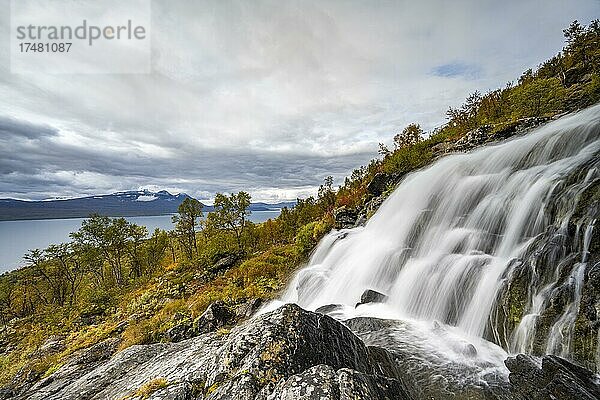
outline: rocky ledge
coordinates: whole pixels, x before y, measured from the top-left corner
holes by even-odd
[[[510,371],[509,379],[514,392],[514,398],[532,400],[561,399],[570,399],[587,400],[600,399],[600,388],[598,375],[588,370],[559,357],[549,355],[538,359],[522,354],[508,358],[505,362]]]
[[[291,400],[310,399],[396,400],[428,398],[506,399],[536,399],[598,398],[600,391],[594,374],[557,357],[545,357],[539,365],[533,357],[520,355],[505,362],[510,372],[509,380],[500,380],[495,388],[463,388],[453,393],[446,377],[436,372],[421,368],[415,369],[413,365],[418,359],[399,348],[387,350],[373,343],[384,333],[399,327],[399,321],[362,318],[339,322],[329,316],[307,311],[290,303],[276,310],[249,320],[229,330],[223,328],[176,342],[133,346],[115,354],[119,339],[111,339],[82,351],[49,376],[26,388],[0,390],[0,399],[88,400],[97,399],[165,399],[182,400],[227,399]]]
[[[79,400],[92,399],[237,399],[411,399],[400,377],[390,372],[397,371],[388,364],[390,358],[380,356],[384,349],[374,349],[367,346],[345,326],[328,316],[306,311],[295,305],[288,304],[272,312],[252,319],[228,331],[220,330],[177,342],[132,346],[107,358],[114,343],[103,343],[82,352],[49,376],[20,392],[5,390],[0,398],[9,399]]]

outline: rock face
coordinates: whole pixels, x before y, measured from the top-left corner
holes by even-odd
[[[49,377],[38,382],[23,380],[18,376],[13,380],[22,384],[30,383],[32,386],[31,391],[43,390],[45,386],[54,388],[53,390],[58,391],[72,381],[75,381],[93,371],[97,365],[103,364],[113,356],[117,350],[119,339],[114,338],[110,338],[77,353],[72,357],[56,372]],[[0,399],[23,399],[36,398],[34,393],[30,394],[30,390],[24,390],[23,387],[13,388],[8,387],[0,390]]]
[[[356,212],[344,206],[341,207],[334,210],[334,214],[335,228],[338,229],[353,228],[356,224],[357,216]]]
[[[569,221],[557,223],[538,236],[528,251],[521,254],[520,258],[512,260],[507,273],[504,277],[506,283],[499,296],[493,322],[495,333],[491,332],[486,338],[499,344],[506,348],[510,348],[513,333],[525,315],[532,312],[529,306],[530,293],[540,293],[540,286],[531,283],[540,282],[555,282],[546,292],[543,306],[528,316],[534,323],[534,330],[530,331],[528,352],[539,357],[548,353],[551,336],[556,323],[568,310],[574,298],[571,270],[582,263],[586,263],[582,276],[581,298],[573,320],[572,331],[563,333],[571,335],[569,354],[576,363],[592,370],[596,368],[598,338],[600,325],[600,232],[597,222],[600,217],[600,180],[595,180],[575,197],[571,191],[565,191],[561,198],[553,199],[559,206],[547,213],[548,219],[561,221],[559,216],[566,214],[565,208],[571,198],[578,199],[575,208],[568,207]],[[587,166],[565,180],[565,183],[575,182],[589,169],[598,168],[593,165]],[[555,344],[552,351],[560,355],[562,348]],[[585,245],[588,251],[583,251]]]
[[[107,359],[113,351],[95,352],[100,356],[82,356],[68,362],[54,373],[19,393],[4,393],[4,398],[19,399],[69,400],[135,398],[135,392],[160,378],[165,384],[150,395],[149,399],[302,399],[409,399],[408,391],[399,376],[393,376],[394,370],[384,364],[390,357],[383,349],[371,350],[344,325],[327,316],[306,311],[295,305],[288,304],[272,312],[252,319],[234,328],[228,333],[209,333],[175,343],[163,343],[133,346]]]
[[[514,398],[531,400],[554,399],[567,399],[590,400],[600,398],[600,388],[597,376],[590,371],[573,364],[566,360],[555,356],[544,356],[541,361],[541,365],[531,356],[520,354],[515,357],[508,358],[505,363],[510,371],[509,379],[512,387]]]
[[[374,176],[367,186],[367,192],[374,196],[378,196],[382,194],[386,189],[390,181],[390,176],[384,173],[378,173],[374,175]]]

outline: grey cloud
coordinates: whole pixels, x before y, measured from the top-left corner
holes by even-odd
[[[38,125],[29,123],[11,118],[6,118],[0,117],[0,138],[5,138],[9,137],[13,140],[18,140],[23,138],[30,139],[38,139],[42,137],[57,135],[58,131],[48,126]]]
[[[363,163],[371,157],[371,153],[363,153],[337,157],[328,157],[289,153],[274,153],[267,151],[244,151],[237,149],[206,149],[199,151],[176,151],[173,158],[161,160],[135,153],[119,154],[104,152],[102,148],[77,148],[61,143],[56,143],[53,136],[39,136],[37,145],[26,152],[23,143],[7,141],[2,143],[6,153],[11,155],[0,163],[4,178],[0,186],[0,197],[43,198],[56,193],[65,194],[92,194],[102,190],[123,190],[139,186],[149,187],[160,183],[167,187],[176,186],[189,193],[210,193],[240,190],[259,191],[263,188],[276,187],[295,187],[318,186],[326,175],[334,175],[339,179],[354,167]],[[29,124],[14,124],[17,131],[24,126],[35,127]],[[9,165],[12,170],[6,171]]]

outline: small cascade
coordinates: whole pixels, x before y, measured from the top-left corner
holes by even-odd
[[[586,267],[586,263],[591,235],[594,227],[595,219],[586,229],[584,237],[584,245],[582,253],[582,260],[574,266],[566,284],[573,293],[573,299],[566,308],[564,312],[554,324],[551,329],[546,350],[547,354],[555,354],[564,357],[569,357],[572,350],[571,345],[573,334],[574,322],[579,312],[579,308],[582,295],[582,290]]]

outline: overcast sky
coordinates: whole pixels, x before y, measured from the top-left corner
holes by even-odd
[[[333,175],[337,185],[356,167],[376,156],[378,142],[390,143],[394,134],[413,121],[428,129],[444,123],[446,108],[458,105],[470,91],[496,88],[557,53],[563,45],[562,31],[574,18],[586,23],[600,16],[600,0],[436,1],[179,1],[152,2],[152,74],[59,75],[10,73],[8,40],[1,41],[0,54],[0,197],[31,199],[85,195],[144,188],[183,192],[207,200],[216,192],[249,191],[255,201],[275,201],[313,194],[326,175]],[[7,39],[10,27],[9,12],[1,12],[1,34]],[[3,10],[8,10],[9,0],[0,0]]]

